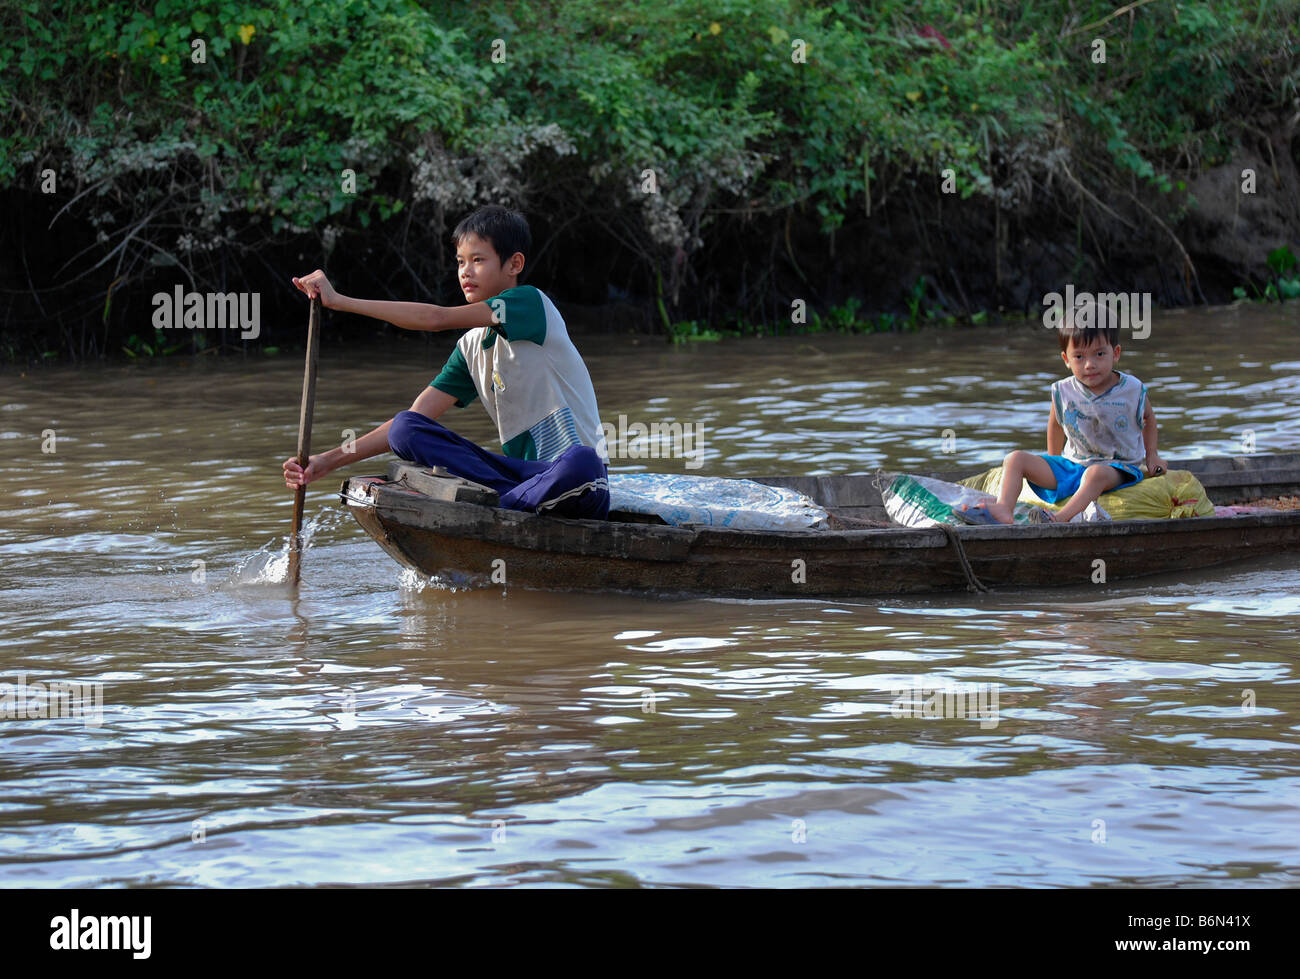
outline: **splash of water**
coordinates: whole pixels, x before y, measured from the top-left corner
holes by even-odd
[[[403,567],[399,573],[398,584],[402,591],[418,594],[422,593],[431,583],[430,577],[408,567]]]
[[[399,574],[398,583],[400,589],[405,593],[420,594],[429,589],[454,593],[468,591],[485,586],[488,582],[487,577],[482,575],[472,575],[460,572],[443,571],[433,575],[426,575],[413,569],[404,567]]]
[[[288,534],[273,537],[239,563],[232,572],[227,583],[239,587],[246,586],[283,584],[287,581],[290,555],[290,539]],[[301,547],[304,562],[314,539],[319,532],[332,529],[340,523],[346,515],[341,511],[327,508],[305,522],[300,535]]]

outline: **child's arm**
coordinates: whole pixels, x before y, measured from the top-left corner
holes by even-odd
[[[332,287],[322,270],[318,270],[301,278],[293,278],[293,284],[311,299],[318,295],[326,308],[363,315],[382,320],[404,329],[423,331],[435,331],[491,326],[496,323],[492,310],[485,301],[458,307],[447,307],[423,303],[357,299],[341,295]]]
[[[1066,439],[1066,434],[1055,414],[1054,401],[1051,406],[1047,432],[1047,447],[1049,455],[1063,455]]]
[[[388,432],[392,423],[390,419],[381,425],[350,443],[311,456],[305,469],[299,465],[295,456],[283,461],[282,468],[286,486],[291,489],[306,485],[343,466],[389,452]],[[430,386],[423,389],[410,408],[435,420],[457,401],[454,396]]]
[[[1167,471],[1165,462],[1159,455],[1157,450],[1158,436],[1156,419],[1149,401],[1147,401],[1143,418],[1143,437],[1146,456],[1147,471],[1149,476],[1155,476]]]

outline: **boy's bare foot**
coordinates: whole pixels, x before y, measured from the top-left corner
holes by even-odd
[[[990,523],[1013,524],[1014,518],[1012,506],[998,501],[993,501],[986,504],[979,504],[972,506],[968,504],[960,506],[962,520],[963,519],[970,523]],[[992,520],[986,519],[985,515],[992,518]]]
[[[995,501],[987,505],[988,511],[1001,523],[1006,524],[1010,524],[1014,522],[1013,505]]]

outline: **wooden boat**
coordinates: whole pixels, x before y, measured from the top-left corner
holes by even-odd
[[[1080,524],[909,529],[882,525],[888,520],[874,476],[770,477],[755,481],[804,493],[830,511],[836,530],[765,532],[649,523],[657,518],[615,513],[609,521],[573,520],[500,509],[491,490],[397,461],[384,477],[353,477],[342,483],[341,498],[364,529],[399,563],[450,584],[590,591],[616,591],[768,598],[839,597],[1089,584],[1188,571],[1300,549],[1300,509],[1163,520],[1135,520]],[[1300,494],[1300,453],[1171,461],[1170,468],[1193,471],[1218,506]],[[951,482],[961,474],[933,473]]]

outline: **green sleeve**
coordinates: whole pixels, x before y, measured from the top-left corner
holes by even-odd
[[[452,352],[438,376],[431,382],[431,386],[456,398],[456,407],[464,408],[478,398],[478,393],[464,357],[458,346]]]
[[[537,450],[531,432],[525,431],[503,445],[503,454],[510,458],[526,460],[537,460]]]
[[[487,301],[497,318],[508,341],[513,342],[525,340],[542,345],[546,337],[546,315],[540,291],[532,286],[519,286],[505,291]]]

